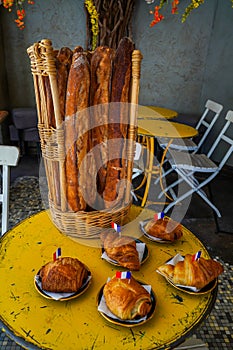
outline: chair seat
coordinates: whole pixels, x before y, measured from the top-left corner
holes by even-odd
[[[205,105],[205,109],[202,115],[199,120],[199,122],[195,116],[196,123],[192,125],[190,122],[192,118],[186,116],[185,120],[183,120],[184,124],[191,125],[195,127],[199,134],[198,139],[195,139],[196,143],[191,139],[173,139],[172,142],[169,146],[169,148],[181,151],[196,152],[200,150],[210,131],[213,127],[219,116],[223,108],[221,104],[211,100],[207,100]],[[160,147],[164,149],[167,145],[170,139],[164,139],[160,138],[159,143]],[[178,122],[181,117],[176,119],[176,122]]]
[[[194,193],[198,194],[215,212],[219,218],[221,214],[217,207],[212,202],[203,188],[210,183],[219,173],[233,152],[233,139],[226,134],[230,126],[233,122],[233,111],[229,110],[226,115],[225,119],[226,121],[219,134],[207,154],[208,155],[195,153],[181,152],[172,150],[168,150],[169,161],[172,169],[177,173],[178,177],[159,194],[160,199],[163,192],[170,191],[173,201],[166,206],[163,213],[167,213],[172,207],[178,203],[180,203]],[[211,159],[212,156],[220,144],[220,142],[224,144],[225,153],[217,166]],[[185,182],[186,186],[181,186]],[[177,191],[172,190],[176,187]],[[206,176],[199,176],[201,174]]]
[[[204,154],[190,154],[177,151],[170,150],[169,153],[169,160],[173,168],[183,168],[181,169],[189,170],[195,172],[215,172],[218,168],[218,166],[210,159]]]
[[[171,145],[170,143],[169,148],[182,151],[182,150],[187,151],[194,151],[198,149],[198,147],[196,143],[192,140],[188,138],[186,139],[175,138],[174,140],[173,138]],[[162,148],[166,148],[169,142],[169,139],[165,138],[162,138],[158,139],[159,144]]]
[[[38,120],[37,117],[37,112],[35,108],[31,108],[27,107],[29,108],[16,108],[12,109],[12,119],[14,124],[17,129],[21,129],[23,130],[25,129],[37,127]]]
[[[40,141],[38,129],[36,126],[35,128],[31,128],[25,129],[23,130],[22,137],[23,141],[27,141],[38,142]]]

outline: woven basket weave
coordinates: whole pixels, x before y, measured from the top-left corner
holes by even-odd
[[[33,77],[38,116],[38,126],[40,138],[42,155],[44,160],[49,193],[48,194],[51,217],[53,222],[60,231],[73,238],[97,238],[103,227],[110,227],[113,221],[121,225],[129,212],[131,205],[131,186],[127,185],[131,180],[135,145],[136,135],[136,107],[131,107],[128,131],[128,140],[132,141],[127,144],[127,157],[126,186],[124,196],[124,200],[116,204],[113,208],[100,210],[71,212],[67,207],[66,192],[65,159],[66,157],[65,150],[65,139],[63,121],[60,116],[58,91],[56,77],[56,69],[53,46],[50,40],[45,39],[29,47],[27,51],[31,62],[31,69]],[[138,102],[140,71],[140,67],[142,56],[139,50],[134,50],[132,56],[131,96],[130,101],[131,106],[137,106]],[[49,118],[47,110],[44,82],[44,76],[49,77],[50,86],[52,94],[56,127],[49,126]]]

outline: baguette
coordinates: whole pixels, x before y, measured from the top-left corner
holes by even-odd
[[[92,184],[87,183],[87,164],[85,164],[89,158],[84,158],[87,154],[89,150],[90,120],[88,106],[89,108],[90,81],[90,67],[89,62],[87,56],[85,52],[79,52],[74,54],[76,67],[78,71],[77,84],[77,96],[76,100],[77,106],[77,115],[75,125],[77,135],[76,146],[77,157],[78,179],[78,188],[77,186],[79,203],[80,210],[86,210],[86,202],[84,198],[84,193],[86,197],[88,189],[91,189]],[[82,167],[82,162],[84,163]]]
[[[83,156],[81,155],[82,147],[87,151],[86,142],[87,137],[79,134],[82,134],[81,128],[75,120],[77,111],[79,111],[87,107],[89,95],[89,82],[90,84],[89,72],[85,55],[81,52],[75,52],[73,55],[72,62],[69,74],[67,86],[66,103],[65,113],[66,117],[65,130],[65,138],[66,160],[65,168],[66,170],[67,194],[68,207],[73,211],[77,211],[85,209],[86,206],[80,191],[78,180],[78,163],[82,160]],[[76,158],[80,155],[80,160]]]
[[[117,196],[120,192],[122,196],[124,191],[118,187],[119,180],[125,177],[125,162],[122,158],[126,159],[125,154],[124,140],[126,139],[127,133],[127,125],[128,123],[127,114],[122,112],[120,104],[112,103],[109,118],[108,139],[117,139],[117,150],[115,142],[109,144],[110,158],[107,165],[107,173],[105,189],[104,188],[103,196],[105,203],[105,207],[108,208],[112,206],[116,199],[119,201],[121,199],[119,195],[117,199]],[[133,42],[128,38],[123,38],[120,42],[116,52],[113,67],[112,87],[111,96],[111,102],[129,102],[129,94],[131,70],[131,58],[134,47]]]
[[[65,105],[66,93],[68,77],[70,68],[72,61],[72,57],[73,53],[72,50],[66,47],[62,47],[58,52],[56,58],[57,79],[58,90],[59,98],[60,112],[62,120],[66,119],[65,118]]]
[[[96,147],[94,151],[98,170],[97,179],[97,189],[100,195],[102,194],[105,186],[106,178],[108,154],[107,142],[108,138],[108,113],[110,98],[111,81],[112,73],[112,63],[115,51],[107,47],[101,46],[96,48],[91,57],[91,99],[90,104],[94,106],[92,117],[92,148],[98,145],[101,147]]]

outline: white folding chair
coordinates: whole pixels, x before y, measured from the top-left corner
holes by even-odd
[[[134,159],[133,172],[132,179],[133,179],[142,174],[144,170],[144,165],[142,157],[142,145],[140,143],[136,142],[135,154]]]
[[[169,149],[180,151],[185,151],[196,152],[200,149],[207,137],[217,120],[223,108],[221,104],[211,100],[207,100],[204,111],[195,127],[198,131],[198,132],[202,131],[201,137],[199,137],[199,141],[196,143],[190,138],[184,139],[177,138],[173,139],[171,144],[169,145]],[[159,138],[158,141],[160,147],[164,149],[166,148],[170,139],[164,138]]]
[[[197,153],[201,148],[210,132],[217,120],[223,108],[222,105],[212,100],[208,99],[205,105],[205,109],[197,124],[195,128],[200,132],[200,130],[203,135],[199,136],[199,140],[196,144],[191,138],[184,139],[180,138],[176,138],[172,140],[172,141],[169,145],[169,150],[186,151],[193,153]],[[158,143],[161,148],[165,150],[168,145],[169,139],[163,138],[158,139]],[[169,174],[173,171],[172,167],[163,172],[162,177],[163,178]],[[161,181],[158,177],[155,181],[155,186]],[[163,166],[169,161],[165,158]]]
[[[215,178],[233,152],[233,141],[230,137],[226,135],[226,131],[233,122],[233,111],[229,110],[226,115],[226,122],[222,130],[211,147],[207,155],[203,154],[192,153],[169,150],[169,162],[173,170],[175,170],[178,175],[178,180],[174,181],[171,185],[164,189],[165,193],[170,190],[174,199],[164,210],[165,214],[172,207],[194,193],[197,193],[216,213],[218,217],[221,217],[221,213],[217,208],[210,200],[202,189],[206,185]],[[216,148],[221,146],[223,141],[226,145],[227,144],[224,156],[218,165],[210,159],[216,149]],[[189,185],[190,189],[186,192],[177,197],[174,193],[173,188],[183,182],[185,182]],[[197,178],[197,174],[205,174],[206,178],[201,180]],[[161,191],[159,198],[163,193]]]
[[[1,175],[2,179],[2,189],[0,195],[0,201],[2,204],[2,225],[1,235],[2,235],[8,230],[9,212],[9,199],[10,177],[10,168],[11,166],[15,166],[18,164],[19,154],[19,150],[18,148],[14,146],[10,146],[0,145],[0,166],[2,167],[2,171]]]

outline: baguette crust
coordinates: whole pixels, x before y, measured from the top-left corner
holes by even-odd
[[[89,150],[89,137],[90,133],[89,128],[90,122],[88,106],[89,108],[90,83],[90,67],[88,59],[86,53],[83,52],[79,52],[74,54],[76,57],[75,61],[76,63],[76,67],[79,72],[78,80],[79,78],[77,89],[78,93],[76,101],[77,101],[77,114],[75,126],[77,135],[76,147],[77,157],[78,179],[78,186],[79,210],[85,210],[87,205],[84,196],[84,192],[91,188],[92,184],[87,183],[86,171],[85,166],[81,166],[84,159]]]
[[[92,148],[98,145],[102,146],[94,149],[98,172],[97,177],[97,182],[98,186],[97,189],[100,195],[102,194],[105,186],[107,169],[108,151],[107,145],[108,137],[108,117],[110,97],[112,70],[112,64],[115,53],[113,49],[103,46],[101,46],[96,48],[92,55],[91,60],[91,105],[96,106],[93,111],[92,117],[92,125],[94,126],[92,129]]]
[[[65,118],[65,111],[66,97],[67,83],[70,69],[72,61],[72,57],[73,53],[72,50],[66,47],[62,47],[58,52],[56,58],[57,78],[57,82],[59,98],[60,112],[62,120],[66,119]]]
[[[84,52],[75,52],[73,55],[72,63],[69,74],[67,87],[66,106],[66,122],[65,135],[66,157],[66,168],[67,190],[67,200],[70,209],[74,211],[85,210],[86,206],[80,186],[82,186],[83,178],[83,174],[81,174],[78,182],[78,170],[84,156],[88,151],[88,132],[84,132],[88,130],[88,118],[78,118],[78,123],[76,120],[76,113],[88,107],[89,103],[89,97],[90,77],[89,64]]]
[[[127,136],[128,118],[123,107],[123,114],[119,103],[115,106],[113,103],[109,116],[109,120],[108,137],[110,140],[119,138],[119,146],[117,150],[115,149],[115,145],[109,147],[110,156],[115,153],[115,159],[110,159],[107,166],[107,172],[106,185],[103,194],[106,208],[111,207],[116,198],[120,200],[120,196],[117,198],[117,194],[123,192],[118,186],[119,180],[125,178],[125,164],[124,159],[126,159],[125,153],[124,142]],[[111,96],[111,102],[129,102],[129,94],[131,70],[131,59],[134,46],[133,42],[128,38],[122,38],[116,51],[113,67],[112,87]]]
[[[117,102],[128,103],[130,100],[129,92],[130,94],[131,69],[132,67],[132,53],[134,49],[134,45],[131,39],[126,37],[121,40],[117,49],[116,56],[114,62],[113,72],[112,87],[111,98],[111,102]],[[123,110],[120,114],[120,128],[122,136],[125,138],[127,137],[128,119],[128,115],[123,104]]]
[[[123,320],[132,320],[136,318],[140,318],[147,315],[151,309],[152,305],[151,297],[144,287],[139,284],[132,276],[130,280],[124,279],[119,279],[115,277],[105,284],[103,291],[104,296],[108,307],[111,312],[119,318]]]

